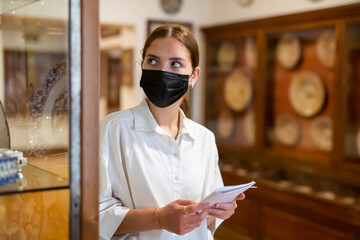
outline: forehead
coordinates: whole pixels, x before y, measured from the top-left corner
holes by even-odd
[[[191,60],[189,51],[185,45],[178,40],[174,38],[158,38],[153,41],[148,48],[145,55],[150,54],[151,54],[155,55],[159,57],[180,57],[190,61],[190,58]]]

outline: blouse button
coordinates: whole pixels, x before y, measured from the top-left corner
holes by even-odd
[[[178,181],[179,181],[179,177],[177,176],[175,176],[175,180]]]

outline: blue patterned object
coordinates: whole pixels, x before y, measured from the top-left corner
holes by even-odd
[[[18,158],[14,156],[10,156],[0,153],[0,186],[6,185],[8,184],[15,183],[19,180],[18,171]]]

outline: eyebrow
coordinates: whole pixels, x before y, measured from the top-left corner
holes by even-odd
[[[146,57],[149,57],[159,59],[159,57],[155,55],[151,54],[147,54]]]
[[[178,57],[174,57],[170,58],[170,60],[183,61],[185,62],[186,60],[182,58]],[[153,54],[148,54],[147,53],[146,58],[151,57],[151,58],[160,59],[159,57]]]
[[[182,58],[176,57],[172,58],[169,59],[171,60],[181,61],[185,62],[186,60]]]

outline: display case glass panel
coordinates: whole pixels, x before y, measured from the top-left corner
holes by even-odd
[[[22,152],[24,158],[28,160],[25,166],[18,165],[19,173],[18,181],[10,185],[0,186],[0,194],[7,193],[47,190],[63,188],[68,188],[69,162],[68,154],[69,142],[69,59],[68,55],[69,49],[68,13],[69,5],[67,0],[54,1],[48,0],[40,1],[6,1],[1,5],[0,40],[0,59],[1,63],[0,74],[0,98],[5,112],[4,116],[0,115],[0,120],[3,124],[3,129],[0,133],[2,139],[0,148],[4,148]]]
[[[321,27],[319,28],[272,33],[267,35],[266,85],[265,102],[266,107],[265,147],[278,150],[282,150],[296,154],[303,153],[313,157],[318,160],[329,161],[330,154],[333,150],[333,136],[334,94],[336,47],[335,29],[331,27]]]

